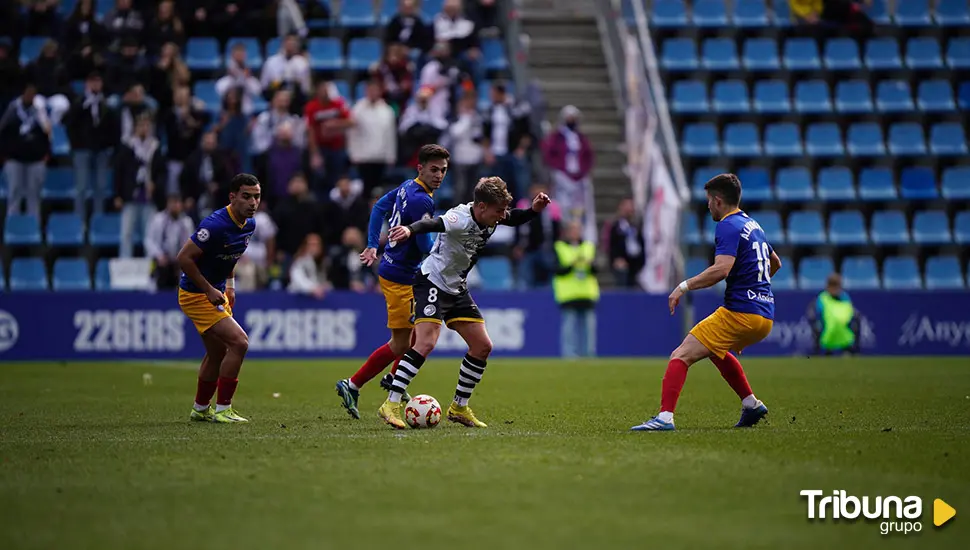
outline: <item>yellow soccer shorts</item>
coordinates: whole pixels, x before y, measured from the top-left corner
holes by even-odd
[[[745,348],[759,342],[768,336],[772,329],[773,321],[756,314],[735,312],[719,307],[716,311],[697,324],[690,332],[698,341],[719,358],[723,359],[730,350],[739,353]]]
[[[387,327],[390,329],[410,329],[413,325],[412,320],[414,300],[412,286],[390,281],[382,277],[379,277],[380,287],[385,298],[388,318]]]
[[[196,293],[188,292],[180,288],[178,292],[178,299],[180,307],[183,312],[193,323],[200,334],[202,334],[221,320],[232,316],[232,311],[228,303],[221,306],[215,306],[209,301],[204,293]]]

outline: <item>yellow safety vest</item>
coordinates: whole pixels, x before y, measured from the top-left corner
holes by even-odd
[[[584,242],[578,245],[572,245],[563,241],[557,241],[554,246],[560,265],[574,265],[573,269],[565,275],[556,275],[553,280],[553,288],[556,301],[561,304],[581,300],[598,301],[600,292],[598,282],[591,269],[595,254],[595,249],[593,244],[589,242]],[[581,257],[583,261],[577,265],[576,263]]]

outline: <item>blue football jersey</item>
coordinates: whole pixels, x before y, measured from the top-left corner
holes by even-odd
[[[724,296],[724,307],[730,311],[756,314],[772,320],[774,313],[774,299],[770,282],[770,257],[773,251],[759,223],[740,210],[727,216],[718,223],[715,230],[715,255],[728,255],[736,258],[734,265],[726,280],[726,288]]]
[[[394,202],[391,210],[389,224],[391,228],[401,225],[408,225],[425,218],[430,218],[435,210],[432,194],[421,182],[413,179],[405,182],[392,193]],[[378,272],[381,277],[396,283],[411,285],[424,255],[420,245],[422,239],[415,238],[399,243],[388,243],[382,257]]]
[[[227,207],[214,212],[202,221],[191,239],[204,252],[197,262],[202,275],[213,287],[224,292],[227,278],[231,275],[238,260],[246,250],[256,226],[255,218],[250,218],[237,222]],[[180,287],[187,292],[199,293],[203,292],[183,272],[180,282]]]

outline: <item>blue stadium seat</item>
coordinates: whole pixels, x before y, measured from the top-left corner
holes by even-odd
[[[787,232],[789,243],[797,245],[822,245],[827,241],[825,229],[820,214],[815,211],[795,211],[789,215]]]
[[[957,213],[954,219],[954,239],[957,244],[970,244],[970,211],[963,211]]]
[[[871,70],[897,70],[902,68],[902,62],[900,54],[899,44],[896,39],[880,38],[871,40],[867,43],[865,51],[865,64]]]
[[[928,26],[932,24],[929,6],[929,0],[906,0],[896,3],[894,18],[897,25],[905,27]]]
[[[56,156],[65,156],[70,154],[71,150],[70,142],[65,127],[61,124],[52,126],[51,139],[51,151]]]
[[[947,49],[946,57],[947,65],[953,69],[970,69],[970,38],[963,37],[950,39]]]
[[[698,124],[690,124],[684,127],[682,149],[687,156],[716,156],[720,154],[720,144],[715,126],[708,123],[702,123]]]
[[[206,108],[211,112],[217,112],[221,110],[221,99],[216,89],[215,80],[197,80],[193,85],[193,95],[198,99],[202,101],[206,104]]]
[[[917,101],[919,109],[928,112],[950,112],[956,110],[956,104],[954,100],[952,84],[945,80],[930,80],[923,81],[919,84]]]
[[[121,229],[120,218],[118,214],[96,214],[91,217],[89,224],[88,238],[89,242],[92,246],[103,247],[112,247],[120,245],[120,233]]]
[[[772,290],[793,290],[797,288],[795,276],[794,264],[789,257],[781,257],[782,267],[771,279]]]
[[[425,20],[430,21],[439,13],[442,11],[444,4],[444,0],[422,0],[421,5],[421,15]]]
[[[768,114],[789,113],[791,110],[791,103],[787,86],[784,81],[778,80],[763,80],[756,83],[754,89],[754,108],[756,112]]]
[[[935,14],[935,19],[938,25],[945,27],[960,27],[970,25],[970,14],[966,0],[938,0],[936,5]]]
[[[482,53],[483,62],[487,70],[493,70],[500,71],[508,68],[508,60],[503,42],[496,38],[486,38],[481,41]],[[380,51],[378,48],[377,52],[380,56]]]
[[[661,64],[664,69],[675,71],[685,71],[696,70],[699,66],[697,50],[696,44],[694,40],[685,38],[673,38],[664,41],[662,46],[661,59]]]
[[[10,264],[10,270],[9,289],[12,291],[46,291],[49,287],[49,283],[45,265],[41,258],[14,258]]]
[[[862,215],[858,210],[846,210],[832,213],[829,218],[829,240],[832,244],[839,245],[864,245],[868,243],[868,235],[866,229],[866,225]]]
[[[354,93],[353,98],[354,102],[358,101],[366,96],[367,80],[359,80],[354,88]]]
[[[230,62],[232,50],[237,44],[241,44],[245,46],[247,55],[246,60],[247,66],[257,70],[261,67],[264,61],[261,44],[257,38],[245,37],[228,38],[225,54],[225,63]]]
[[[737,171],[737,175],[742,185],[742,195],[744,199],[749,202],[753,201],[758,202],[772,199],[773,195],[769,175],[766,169],[757,167],[750,167],[748,168],[742,168]]]
[[[797,157],[802,155],[802,138],[796,124],[791,122],[781,122],[774,124],[770,124],[765,127],[765,154],[775,157]]]
[[[310,63],[311,69],[319,71],[336,71],[342,69],[345,64],[341,43],[337,38],[311,38],[307,43],[307,50]],[[370,46],[364,46],[365,51],[359,52],[362,54],[372,53],[373,44]],[[353,40],[350,45],[356,49],[362,46],[354,46]],[[362,62],[364,58],[363,57],[355,61]]]
[[[828,277],[835,272],[834,263],[830,257],[815,256],[813,257],[805,257],[800,262],[798,273],[798,288],[804,290],[820,290],[824,288]]]
[[[187,42],[185,52],[185,62],[190,70],[214,71],[222,67],[222,58],[219,44],[215,38],[190,38]]]
[[[670,0],[662,2],[654,2],[651,17],[651,25],[656,28],[674,28],[687,26],[688,22],[687,11],[683,0]]]
[[[795,110],[801,113],[828,113],[832,111],[832,104],[830,96],[830,92],[828,84],[822,80],[806,80],[795,83]]]
[[[681,219],[681,237],[684,242],[693,245],[702,243],[699,224],[697,215],[693,213],[689,213]]]
[[[961,269],[959,257],[948,255],[946,256],[932,256],[927,259],[925,267],[925,278],[926,288],[930,290],[957,290],[965,288],[966,282]]]
[[[710,264],[706,258],[698,257],[689,257],[685,263],[686,276],[693,276],[704,271]],[[703,290],[710,291],[709,288]]]
[[[862,170],[859,176],[859,195],[862,200],[872,201],[893,200],[898,197],[892,174],[889,169],[879,168],[867,168]]]
[[[841,113],[869,113],[873,112],[873,104],[870,87],[867,81],[859,80],[840,81],[836,86],[835,101],[836,110]]]
[[[965,81],[960,84],[958,91],[958,104],[961,110],[970,111],[970,82]]]
[[[757,127],[752,123],[735,123],[724,126],[723,143],[724,153],[729,156],[744,157],[753,157],[760,156],[762,152],[761,142]]]
[[[776,246],[785,243],[784,231],[780,215],[777,211],[771,210],[748,212],[749,216],[758,222],[765,234],[769,242]]]
[[[970,167],[964,166],[945,169],[942,175],[942,197],[948,200],[965,200],[970,199]]]
[[[893,210],[886,210],[884,211],[876,211],[872,217],[870,231],[871,238],[873,243],[879,245],[904,245],[910,243],[910,236],[906,219],[902,212]]]
[[[714,242],[716,226],[717,222],[714,222],[712,218],[708,215],[702,216],[703,220],[702,229],[702,238],[706,244],[713,244]]]
[[[36,216],[25,214],[8,214],[5,221],[3,234],[4,238],[4,245],[9,246],[35,246],[41,244],[41,234],[40,223]]]
[[[883,287],[887,290],[916,290],[922,288],[922,281],[917,263],[914,257],[910,257],[893,256],[885,259],[883,266]]]
[[[841,268],[841,273],[843,280],[844,287],[848,290],[876,290],[880,288],[880,282],[877,265],[875,259],[871,256],[851,256],[846,258],[842,261]]]
[[[853,156],[885,156],[886,150],[882,131],[879,125],[875,123],[857,123],[850,126],[847,135],[846,143],[849,154]]]
[[[381,54],[381,45],[379,40],[374,38],[359,38],[350,40],[347,50],[347,68],[358,71],[362,71],[366,70],[373,64],[379,62]],[[485,41],[483,41],[482,48],[484,62],[487,68],[491,68],[489,63],[494,62],[493,58],[489,57],[490,53],[494,55],[493,49],[487,54]]]
[[[704,68],[711,70],[738,70],[740,65],[734,40],[732,39],[711,38],[704,41],[702,48],[702,64]]]
[[[872,5],[867,8],[866,13],[872,21],[879,25],[889,25],[891,21],[886,4],[886,0],[873,0]]]
[[[922,126],[917,123],[904,123],[893,124],[889,131],[888,146],[890,154],[898,156],[906,156],[925,155],[927,151],[925,138]]]
[[[707,87],[702,81],[692,80],[681,80],[674,83],[671,93],[671,107],[674,112],[683,113],[706,113],[710,111],[710,106],[707,94]]]
[[[375,0],[381,5],[380,9],[379,24],[382,26],[386,26],[397,13],[398,9],[398,3],[391,0]],[[629,2],[624,2],[623,5],[624,9],[630,8]]]
[[[912,69],[924,70],[943,69],[943,64],[939,42],[935,38],[921,37],[912,38],[907,42],[906,53],[905,57],[907,66]]]
[[[509,259],[503,256],[497,257],[486,257],[479,260],[476,264],[482,279],[483,284],[483,288],[490,290],[511,290],[512,286],[512,268]]]
[[[800,167],[788,167],[777,170],[775,181],[776,181],[775,189],[778,200],[789,201],[806,201],[813,200],[815,196],[810,173],[806,168]]]
[[[76,194],[74,175],[72,168],[49,168],[41,192],[41,196],[46,200],[73,200]]]
[[[913,110],[913,102],[910,89],[908,82],[901,80],[883,80],[877,85],[876,96],[876,103],[877,107],[880,112],[889,113],[908,112]]]
[[[341,11],[339,19],[340,26],[351,28],[361,28],[372,27],[377,24],[377,19],[375,16],[373,4],[371,0],[356,0],[349,2],[343,2],[341,5]]]
[[[110,290],[111,286],[111,279],[110,274],[109,259],[103,258],[98,260],[95,266],[95,279],[94,281],[96,290]]]
[[[826,41],[824,49],[824,61],[827,69],[840,71],[845,70],[860,70],[862,65],[860,60],[858,44],[853,39],[847,38],[837,38]]]
[[[774,0],[772,6],[773,18],[773,22],[775,26],[782,28],[790,27],[792,24],[790,8],[788,0]]]
[[[274,37],[269,39],[266,43],[265,48],[265,52],[268,57],[272,56],[280,52],[282,48],[282,37]],[[311,61],[311,66],[312,64],[312,58]]]
[[[950,228],[949,220],[945,211],[941,210],[932,210],[928,211],[919,211],[914,214],[912,233],[914,242],[918,244],[935,245],[949,244],[953,242],[953,238]]]
[[[46,241],[49,246],[66,247],[79,247],[83,245],[84,230],[82,219],[78,215],[71,213],[52,213],[49,217],[47,222]]]
[[[786,41],[784,47],[783,54],[784,64],[789,70],[802,71],[809,71],[821,69],[821,62],[817,46],[815,40],[804,38],[794,38]]]
[[[706,200],[706,193],[704,189],[705,184],[711,179],[716,176],[727,172],[726,168],[706,166],[695,168],[693,174],[692,195],[695,200]]]
[[[712,94],[712,99],[715,112],[734,114],[746,113],[750,111],[750,104],[747,87],[744,81],[731,79],[732,80],[721,80],[714,83]]]
[[[775,71],[780,70],[781,64],[778,52],[778,46],[776,41],[772,39],[760,38],[753,38],[745,41],[743,47],[742,59],[745,69],[751,71]]]
[[[900,194],[903,199],[916,200],[924,199],[923,200],[935,199],[939,196],[934,174],[929,168],[919,167],[910,167],[902,170],[900,178]]]
[[[817,157],[830,156],[843,156],[845,153],[840,130],[837,124],[833,123],[816,123],[808,126],[805,139],[806,145],[806,151],[809,155]]]
[[[827,167],[820,170],[818,174],[817,185],[817,190],[819,198],[828,202],[835,202],[852,201],[856,200],[856,193],[854,181],[854,177],[850,169],[843,167]]]
[[[87,260],[80,258],[60,258],[54,262],[52,283],[54,291],[84,291],[91,290],[91,281]]]
[[[942,156],[967,155],[968,151],[965,134],[963,128],[960,124],[952,122],[947,122],[933,125],[930,131],[930,151],[933,155]]]
[[[742,28],[758,28],[767,26],[769,22],[768,13],[764,0],[737,0],[733,2],[733,21],[736,26]]]
[[[338,94],[342,97],[350,101],[351,95],[350,87],[349,83],[345,80],[340,79],[332,81],[336,89]]]
[[[43,44],[50,38],[41,36],[26,36],[21,39],[20,46],[19,62],[23,67],[35,60],[39,55]]]
[[[728,25],[727,9],[725,3],[721,0],[696,0],[693,2],[692,19],[694,26],[701,28],[722,28]]]
[[[116,0],[96,0],[95,5],[95,13],[96,17],[103,20],[107,13],[113,9],[116,5]]]

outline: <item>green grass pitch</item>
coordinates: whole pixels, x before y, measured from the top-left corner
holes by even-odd
[[[187,417],[195,389],[195,365],[187,363],[0,364],[0,549],[206,548],[243,549],[399,548],[664,549],[969,548],[970,538],[970,361],[963,359],[743,359],[752,387],[771,409],[769,421],[751,430],[732,430],[740,408],[736,398],[709,362],[692,367],[677,415],[678,432],[638,434],[626,431],[656,412],[664,360],[597,360],[585,362],[493,359],[471,403],[490,428],[475,431],[443,421],[435,430],[395,432],[378,420],[376,410],[385,395],[374,381],[362,394],[362,420],[352,421],[337,401],[332,384],[355,371],[358,361],[246,362],[235,404],[250,425],[189,424]],[[856,496],[922,496],[922,531],[917,535],[880,535],[878,521],[808,521],[803,489],[844,490]],[[457,377],[457,360],[430,360],[412,386],[412,393],[431,393],[447,408]],[[932,501],[939,496],[958,510],[956,518],[939,530],[932,524]]]

